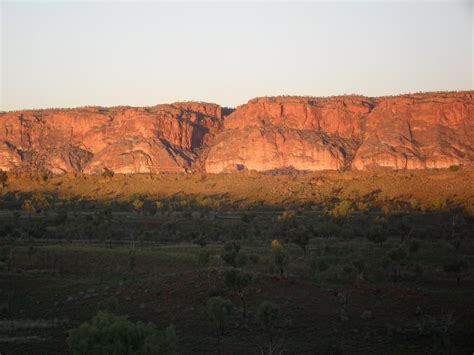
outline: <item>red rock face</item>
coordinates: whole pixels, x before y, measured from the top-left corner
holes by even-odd
[[[160,105],[148,108],[134,108],[120,107],[107,109],[97,108],[83,108],[68,110],[44,110],[6,113],[0,116],[3,130],[0,131],[0,168],[4,170],[49,171],[56,174],[74,171],[83,171],[87,173],[101,173],[105,167],[111,169],[117,173],[155,173],[163,171],[174,172],[187,171],[196,157],[195,151],[205,145],[209,138],[217,133],[222,125],[222,112],[220,106],[211,104],[189,103],[176,103],[171,105]]]
[[[360,97],[330,98],[326,99],[293,97],[279,97],[275,98],[260,98],[252,100],[247,104],[240,107],[225,119],[225,128],[211,147],[205,165],[206,171],[214,173],[238,169],[266,170],[287,167],[305,170],[342,169],[346,163],[346,156],[352,155],[361,137],[363,118],[369,113],[373,103],[368,99]]]
[[[471,166],[474,159],[474,91],[454,93],[431,93],[382,98],[369,98],[358,96],[345,96],[328,98],[282,97],[253,99],[224,118],[222,109],[219,105],[189,102],[143,108],[118,107],[112,108],[87,108],[12,112],[0,114],[0,169],[23,171],[47,171],[57,174],[69,172],[101,173],[106,167],[117,173],[150,173],[201,170],[212,173],[236,171],[248,169],[259,171],[291,167],[302,170],[316,170],[369,169],[373,167],[386,167],[398,169],[441,168],[462,164]]]
[[[422,94],[380,99],[378,104],[367,117],[363,141],[352,163],[353,168],[360,169],[365,169],[372,166],[384,166],[398,169],[443,168],[453,165],[465,164],[470,165],[474,159],[474,92],[466,93],[436,94]]]
[[[290,167],[307,170],[340,169],[368,169],[374,167],[386,167],[398,169],[439,168],[462,164],[470,165],[474,158],[474,92],[458,93],[439,93],[407,95],[397,97],[373,99],[355,96],[323,98],[284,97],[255,99],[240,107],[225,120],[224,129],[217,137],[209,149],[205,165],[205,171],[215,173],[242,169],[263,170]]]

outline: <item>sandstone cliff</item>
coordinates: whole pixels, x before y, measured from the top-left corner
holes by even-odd
[[[368,98],[356,96],[345,96],[329,98],[278,97],[255,99],[240,107],[225,120],[224,129],[216,138],[209,150],[205,164],[207,173],[247,169],[262,170],[289,167],[308,170],[339,169],[365,169],[373,167],[386,167],[399,169],[442,168],[460,164],[469,165],[474,161],[474,92],[456,93],[431,93],[382,98]]]
[[[463,164],[471,166],[474,161],[474,92],[413,94],[394,97],[368,98],[360,96],[345,96],[326,98],[288,97],[258,98],[249,101],[224,118],[224,108],[214,104],[200,103],[177,103],[143,108],[121,107],[108,108],[88,107],[84,108],[18,111],[0,114],[0,169],[16,171],[46,171],[55,174],[70,172],[101,173],[106,167],[117,173],[150,173],[201,170],[212,173],[236,171],[248,169],[261,171],[289,167],[303,170],[344,169],[367,169],[380,166],[399,169],[440,168]]]
[[[220,106],[212,104],[190,103],[177,103],[170,105],[160,105],[148,108],[139,108],[119,107],[107,109],[94,107],[66,110],[46,110],[5,113],[0,118],[3,128],[0,134],[0,168],[4,170],[49,171],[55,174],[74,171],[83,171],[87,173],[100,173],[106,167],[117,173],[156,173],[161,171],[180,172],[188,170],[197,156],[196,151],[205,146],[210,138],[220,130],[222,123],[222,111]]]

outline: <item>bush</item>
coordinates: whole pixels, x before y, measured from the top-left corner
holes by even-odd
[[[294,211],[288,210],[286,211],[285,211],[280,215],[277,218],[278,221],[284,223],[290,223],[290,224],[294,222],[296,217],[296,213]]]
[[[344,218],[349,216],[352,212],[351,204],[352,206],[352,203],[348,199],[337,204],[331,212],[332,217],[337,218]]]
[[[307,250],[306,248],[309,242],[309,232],[308,230],[299,228],[293,231],[292,232],[291,237],[291,241],[297,245],[302,249],[304,256],[305,258],[307,254]]]
[[[273,251],[274,255],[274,259],[275,265],[279,268],[280,272],[280,276],[283,277],[283,275],[284,271],[288,265],[289,261],[289,255],[287,251],[283,248],[278,248],[280,249],[276,249]]]
[[[468,268],[468,264],[465,260],[458,257],[454,257],[456,258],[452,258],[446,262],[443,266],[443,270],[448,274],[452,274],[456,276],[457,285],[460,286],[461,282],[461,276],[464,270]]]
[[[409,252],[412,254],[414,254],[418,252],[421,246],[419,241],[415,239],[414,239],[410,241],[409,246]]]
[[[223,252],[221,256],[224,261],[231,266],[236,266],[236,262],[237,256],[240,250],[240,244],[234,241],[230,241],[232,242],[229,242],[224,245]]]
[[[257,318],[267,336],[267,340],[263,342],[260,348],[260,353],[265,354],[279,354],[283,353],[284,335],[281,328],[283,324],[280,309],[274,302],[265,301],[260,304],[257,313]]]
[[[320,260],[318,263],[318,268],[320,272],[324,272],[328,270],[330,266],[325,260]]]
[[[118,308],[119,304],[118,303],[118,299],[114,296],[112,296],[98,303],[98,306],[100,310],[110,312],[116,312]]]
[[[197,256],[199,266],[206,266],[209,264],[210,258],[210,253],[208,249],[203,248],[201,249],[200,249]]]
[[[247,309],[245,300],[246,292],[247,287],[252,283],[253,279],[251,274],[239,271],[240,270],[232,269],[234,270],[229,270],[224,273],[225,284],[227,288],[236,293],[237,296],[241,299],[243,308],[243,316],[245,320],[247,313]]]
[[[5,187],[7,183],[8,177],[7,173],[0,169],[0,185],[1,183],[2,187]]]
[[[279,240],[275,239],[273,241],[272,239],[271,245],[271,249],[274,251],[278,249],[281,249],[282,247],[282,246]]]
[[[265,331],[270,332],[277,326],[281,319],[280,309],[275,303],[267,301],[263,301],[260,305],[257,312],[257,318],[260,324],[261,324]]]
[[[260,260],[260,259],[259,255],[252,254],[249,256],[249,260],[254,264],[259,264]]]
[[[110,169],[106,168],[105,167],[102,173],[102,177],[105,178],[112,178],[114,175],[114,171]]]
[[[385,242],[387,238],[385,234],[384,233],[383,228],[379,225],[374,225],[366,230],[366,236],[368,240],[374,243],[378,243],[381,245]]]
[[[225,326],[233,311],[234,306],[231,301],[223,298],[219,296],[215,296],[210,298],[207,303],[207,312],[209,317],[215,324],[218,331],[219,336],[223,335],[225,331]]]
[[[139,321],[135,323],[129,320],[124,316],[117,316],[111,313],[105,312],[99,312],[91,321],[83,323],[77,328],[70,331],[67,340],[69,346],[74,354],[176,354],[176,338],[174,327],[170,326],[164,330],[158,330],[153,324],[145,324]]]

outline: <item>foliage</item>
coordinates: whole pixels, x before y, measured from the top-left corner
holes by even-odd
[[[2,187],[5,187],[7,183],[8,179],[8,174],[4,171],[0,169],[0,185],[1,183]]]
[[[240,248],[241,248],[239,243],[235,241],[229,241],[231,242],[227,242],[224,246],[223,251],[221,256],[224,261],[231,266],[236,266],[237,255],[239,254]]]
[[[375,225],[373,226],[369,226],[366,230],[366,236],[368,240],[374,243],[378,243],[381,245],[385,242],[387,238],[381,226],[379,225]]]
[[[225,330],[225,326],[229,319],[232,314],[234,306],[230,300],[223,298],[219,296],[215,296],[208,299],[207,304],[207,312],[210,320],[214,322],[218,331],[218,335],[224,335]]]
[[[462,273],[466,268],[467,270],[468,265],[467,261],[465,259],[458,257],[453,257],[444,263],[443,268],[444,272],[455,275],[457,281],[457,285],[460,286]]]
[[[124,316],[118,316],[111,313],[100,311],[92,320],[82,324],[77,328],[70,331],[67,340],[69,346],[74,354],[172,354],[176,353],[176,335],[173,327],[171,326],[163,330],[158,330],[153,324],[145,324],[139,321],[133,322],[129,320]]]
[[[294,211],[290,210],[287,210],[277,217],[277,219],[278,221],[284,223],[293,223],[296,217],[296,213]]]
[[[352,207],[351,209],[352,204],[350,200],[345,200],[335,205],[331,212],[331,216],[335,218],[344,218],[349,216],[352,212]]]
[[[142,209],[144,204],[144,202],[143,201],[139,199],[135,199],[133,202],[133,207],[138,214]]]
[[[271,333],[280,322],[281,320],[281,315],[280,308],[275,303],[268,301],[264,301],[259,305],[257,313],[257,319],[264,329],[264,330]]]
[[[210,251],[205,248],[201,248],[198,253],[197,260],[198,258],[198,264],[201,266],[206,266],[209,264],[210,258]]]
[[[282,248],[282,246],[279,240],[275,239],[271,241],[271,247],[272,251],[275,251]]]
[[[104,168],[104,169],[101,175],[102,175],[103,178],[112,178],[114,175],[115,174],[114,171],[108,168]]]
[[[246,290],[253,280],[252,274],[235,269],[231,270],[227,270],[224,274],[224,278],[226,287],[230,290],[236,293],[237,296],[241,299],[243,307],[243,314],[244,320],[247,316],[247,309],[245,299],[246,294]]]
[[[280,276],[282,277],[285,270],[288,265],[289,261],[289,255],[285,248],[279,248],[274,250],[273,251],[274,257],[274,261],[275,265],[279,268],[280,272]]]
[[[303,250],[304,256],[305,258],[307,253],[307,249],[306,248],[309,242],[309,231],[305,229],[300,228],[295,230],[294,230],[291,236],[291,241],[297,245]]]

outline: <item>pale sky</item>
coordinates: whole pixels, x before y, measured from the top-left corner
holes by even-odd
[[[383,2],[280,2],[276,3],[256,2],[221,3],[211,2],[170,3],[160,2],[7,2],[1,0],[1,74],[0,110],[96,105],[105,106],[123,105],[146,106],[185,100],[207,101],[234,107],[258,96],[289,95],[329,96],[354,93],[371,96],[379,96],[421,91],[472,90],[474,81],[473,62],[473,43],[474,1],[429,2],[425,1]]]

